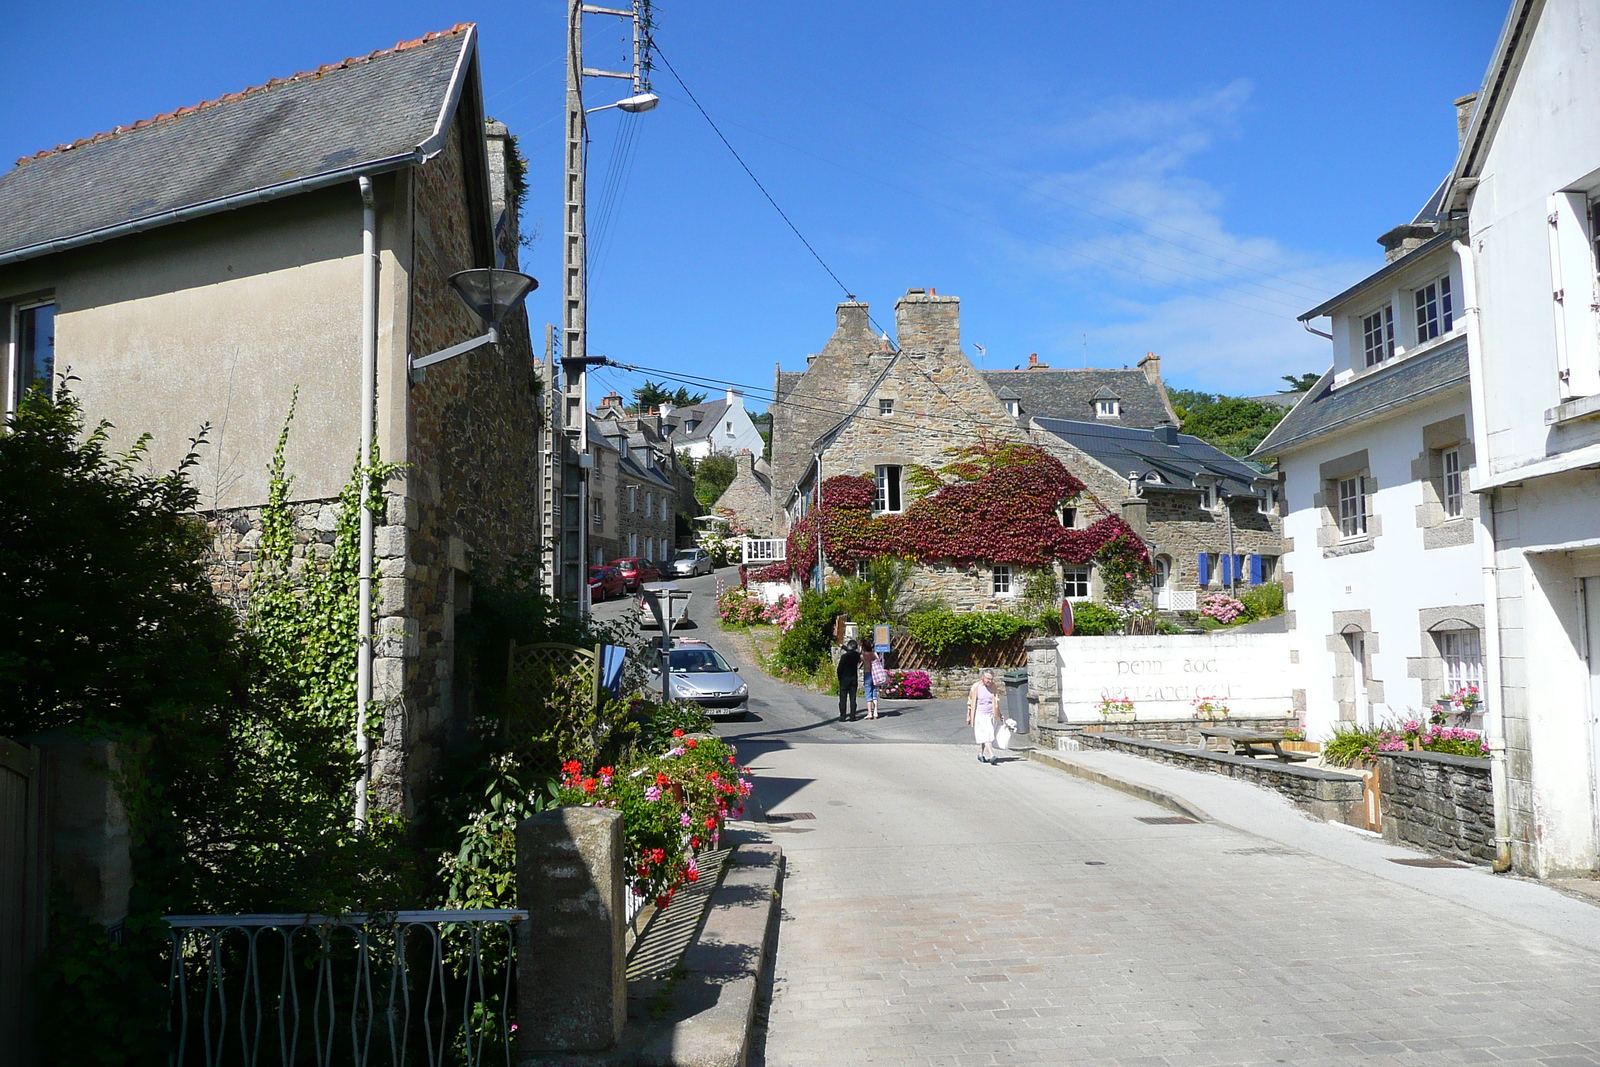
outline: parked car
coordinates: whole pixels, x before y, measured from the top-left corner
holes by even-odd
[[[743,718],[748,716],[748,687],[735,666],[731,665],[714,649],[702,641],[679,639],[670,653],[668,690],[673,697],[698,703],[711,718]],[[659,677],[659,666],[654,671]]]
[[[627,583],[621,571],[611,566],[591,566],[589,576],[590,602],[599,602],[612,596],[625,594]]]
[[[646,582],[660,581],[661,572],[653,563],[641,557],[625,557],[611,561],[610,565],[620,571],[627,583],[626,591],[635,592]]]
[[[672,575],[676,577],[693,577],[699,575],[713,573],[714,565],[710,555],[701,548],[679,550],[671,562]]]

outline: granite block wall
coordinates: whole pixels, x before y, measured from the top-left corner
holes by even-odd
[[[1493,798],[1490,775],[1490,760],[1427,752],[1380,753],[1378,761],[1384,837],[1392,842],[1414,845],[1441,856],[1471,862],[1492,863],[1495,858]]]

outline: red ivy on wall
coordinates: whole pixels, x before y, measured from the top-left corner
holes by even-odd
[[[1037,569],[1054,562],[1078,565],[1115,560],[1119,578],[1132,568],[1142,580],[1150,563],[1146,545],[1123,520],[1109,515],[1082,530],[1063,528],[1056,513],[1059,505],[1077,497],[1085,488],[1058,460],[1036,445],[979,445],[958,451],[957,460],[943,470],[956,480],[944,482],[928,471],[918,471],[913,477],[938,488],[910,504],[903,513],[872,515],[875,482],[863,476],[841,475],[824,480],[822,506],[814,508],[788,535],[787,561],[750,574],[754,580],[783,580],[797,573],[803,580],[815,565],[819,524],[828,563],[841,571],[852,572],[872,557],[895,556],[927,563],[948,561],[960,565],[985,562]]]

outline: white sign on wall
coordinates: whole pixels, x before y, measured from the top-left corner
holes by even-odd
[[[1096,637],[1060,637],[1057,642],[1062,666],[1062,710],[1068,722],[1102,722],[1099,706],[1105,697],[1132,700],[1137,720],[1191,719],[1196,699],[1219,700],[1228,706],[1232,717],[1274,717],[1292,714],[1288,634],[1218,634]]]

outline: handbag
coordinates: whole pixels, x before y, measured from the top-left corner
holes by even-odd
[[[880,658],[879,659],[874,661],[871,671],[871,675],[874,686],[879,687],[887,685],[889,681],[889,675]]]

